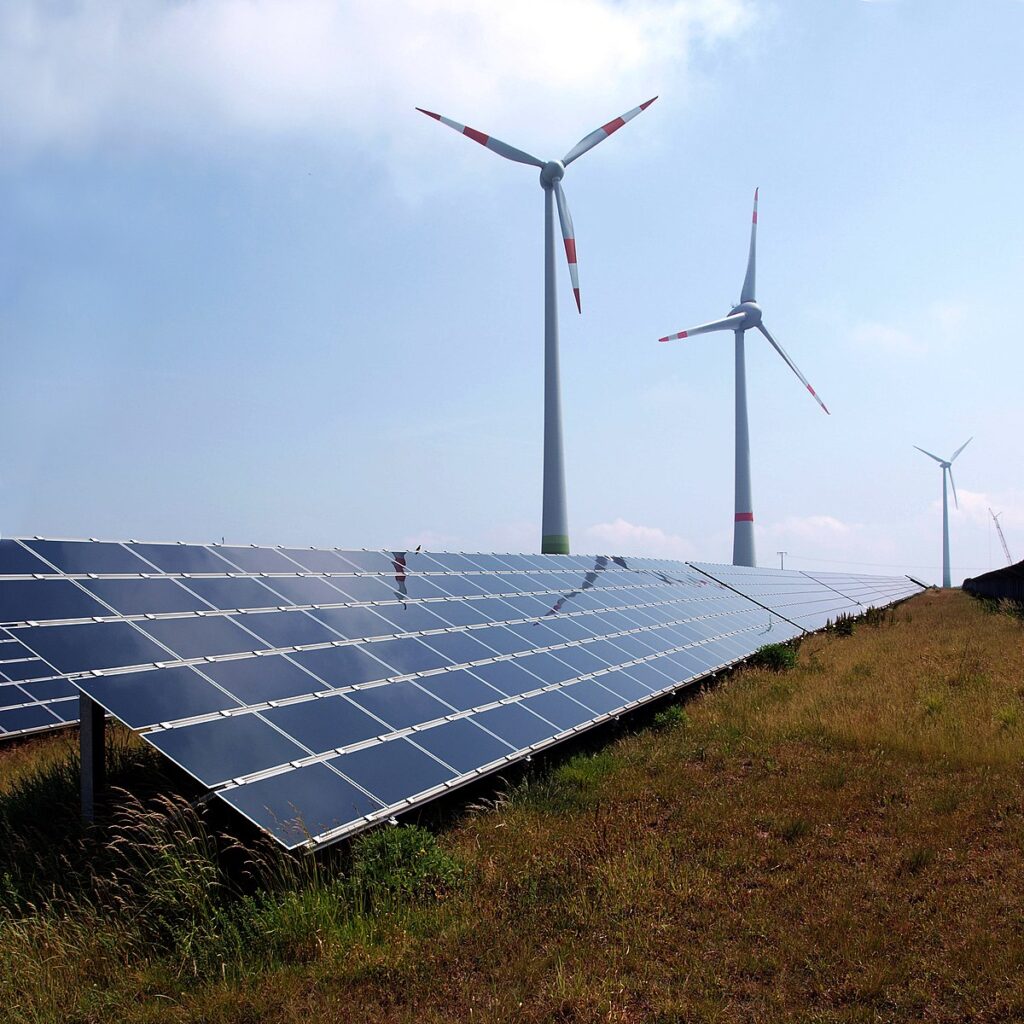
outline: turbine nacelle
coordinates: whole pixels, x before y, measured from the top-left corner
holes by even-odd
[[[577,308],[581,313],[581,304],[574,228],[567,201],[561,183],[567,166],[614,133],[653,103],[657,97],[653,98],[603,125],[583,138],[565,154],[561,160],[543,160],[481,131],[454,121],[438,113],[417,107],[418,111],[441,123],[510,161],[540,168],[540,185],[548,195],[553,194],[560,223],[573,292]]]
[[[717,331],[743,332],[752,329],[760,331],[824,411],[828,414],[828,409],[793,361],[772,336],[762,322],[762,312],[755,298],[757,208],[758,190],[755,191],[748,262],[739,304],[735,305],[726,317],[658,339],[665,342]]]
[[[563,179],[565,172],[565,166],[561,161],[555,160],[546,162],[540,172],[540,183],[543,189],[551,189],[557,183]]]
[[[756,302],[752,300],[750,301],[742,302],[730,310],[729,316],[743,316],[743,320],[738,322],[733,330],[747,330],[756,328],[760,325],[762,318],[762,311]]]

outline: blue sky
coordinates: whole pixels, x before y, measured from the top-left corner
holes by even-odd
[[[1002,562],[986,508],[999,510],[1013,554],[1024,556],[1022,348],[1015,320],[1024,262],[1021,217],[1024,2],[686,0],[494,4],[456,0],[339,3],[326,0],[90,0],[10,3],[0,9],[0,337],[3,373],[0,527],[3,533],[329,545],[535,550],[540,539],[543,197],[533,169],[506,162],[413,111],[423,105],[545,157],[560,156],[587,132],[657,93],[655,106],[570,167],[564,182],[576,225],[584,314],[576,315],[565,267],[559,273],[568,498],[572,549],[729,561],[732,511],[732,340],[724,334],[659,346],[657,337],[726,314],[742,284],[752,190],[761,186],[758,293],[768,325],[832,409],[826,418],[762,338],[747,337],[753,480],[760,563],[824,569],[908,570],[932,581],[940,576],[940,470],[911,445],[946,454],[975,436],[955,466],[962,507],[952,515],[953,572],[961,577]]]

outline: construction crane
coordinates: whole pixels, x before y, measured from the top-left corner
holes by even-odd
[[[995,525],[1002,548],[1007,561],[1007,565],[1012,565],[1013,561],[999,521],[999,517],[1002,513],[997,514],[989,507],[989,511]]]

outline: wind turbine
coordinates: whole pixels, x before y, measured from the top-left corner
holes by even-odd
[[[554,230],[554,210],[557,209],[577,309],[581,314],[581,304],[574,228],[561,181],[568,165],[601,142],[652,104],[655,97],[586,135],[560,160],[545,161],[474,129],[422,108],[415,108],[509,160],[538,167],[545,198],[545,376],[542,553],[569,554],[569,546],[565,487],[559,378],[558,323],[555,284],[556,244]]]
[[[957,449],[949,459],[945,460],[915,445],[916,449],[939,463],[942,468],[943,476],[943,492],[942,496],[943,518],[943,587],[948,589],[951,585],[948,519],[948,504],[946,480],[948,473],[949,482],[952,486],[955,504],[958,509],[958,500],[951,467],[953,462],[967,446],[973,438],[972,437]]]
[[[735,332],[735,495],[733,565],[756,566],[753,520],[746,385],[744,335],[747,330],[758,329],[804,385],[825,412],[830,412],[802,373],[762,323],[762,312],[755,299],[757,210],[759,190],[755,188],[748,264],[739,302],[726,317],[658,339],[664,342],[712,332],[730,330]]]

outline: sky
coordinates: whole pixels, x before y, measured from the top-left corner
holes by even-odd
[[[733,340],[723,333],[660,345],[657,338],[724,315],[737,300],[746,262],[752,191],[760,186],[758,296],[766,324],[830,407],[826,417],[759,334],[746,338],[753,489],[759,564],[811,569],[941,576],[941,469],[912,446],[946,456],[974,437],[954,466],[961,507],[950,510],[954,582],[1004,562],[987,509],[998,511],[1014,557],[1024,557],[1023,353],[1017,317],[1024,252],[1018,205],[1024,170],[1024,2],[1014,0],[522,0],[510,5],[463,0],[6,0],[0,10],[0,531],[6,535],[463,550],[537,551],[540,533],[543,372],[543,195],[534,169],[505,161],[414,110],[433,109],[546,159],[560,157],[588,132],[656,94],[658,102],[568,168],[564,184],[575,222],[584,313],[577,315],[565,265],[557,267],[570,539],[573,550],[729,562],[733,511]]]

